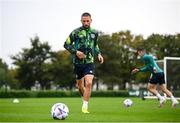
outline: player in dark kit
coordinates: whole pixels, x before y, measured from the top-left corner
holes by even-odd
[[[94,77],[94,57],[97,56],[101,64],[104,62],[102,61],[104,61],[99,49],[98,44],[98,32],[94,29],[91,28],[90,25],[92,21],[91,16],[89,13],[83,13],[81,17],[81,20],[82,26],[78,28],[71,32],[64,45],[65,48],[72,54],[73,58],[74,70],[76,74],[76,82],[80,93],[83,97],[83,101],[82,110],[83,113],[89,113],[88,108],[88,103],[91,93],[92,82]],[[84,85],[84,80],[85,82],[85,88]]]

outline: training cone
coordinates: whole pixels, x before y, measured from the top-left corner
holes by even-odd
[[[14,99],[13,102],[14,103],[19,103],[19,100],[18,99]]]

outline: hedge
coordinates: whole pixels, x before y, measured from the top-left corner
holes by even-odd
[[[78,97],[80,96],[78,91],[52,91],[48,90],[44,91],[35,91],[19,90],[14,90],[8,91],[6,92],[1,90],[0,93],[0,98],[26,98],[43,97]],[[130,96],[128,92],[129,91],[123,90],[119,90],[121,91],[92,91],[92,92],[91,96],[94,97],[126,97]],[[174,96],[176,97],[180,97],[180,91],[173,91]]]
[[[78,97],[80,96],[78,91],[34,91],[20,90],[16,90],[14,91],[10,91],[4,92],[6,91],[0,91],[0,98],[24,98],[41,97]],[[124,91],[92,91],[92,92],[91,96],[94,97],[125,97],[129,96],[128,91],[122,90]]]

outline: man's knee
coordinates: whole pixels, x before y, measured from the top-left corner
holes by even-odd
[[[95,76],[91,75],[86,75],[85,78],[85,86],[87,87],[91,87],[92,85],[93,77]]]
[[[148,89],[149,91],[157,89],[156,88],[156,86],[152,85],[148,85]]]
[[[82,79],[80,80],[76,80],[76,84],[78,88],[81,88],[83,85],[83,80]]]
[[[84,87],[80,84],[77,84],[77,87],[80,89]]]
[[[150,90],[153,88],[150,86],[149,85],[147,89]]]
[[[92,86],[92,82],[88,81],[90,82],[86,82],[86,87],[91,87]]]

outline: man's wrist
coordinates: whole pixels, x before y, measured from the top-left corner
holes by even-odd
[[[75,50],[71,53],[75,55],[77,54],[77,50]]]

